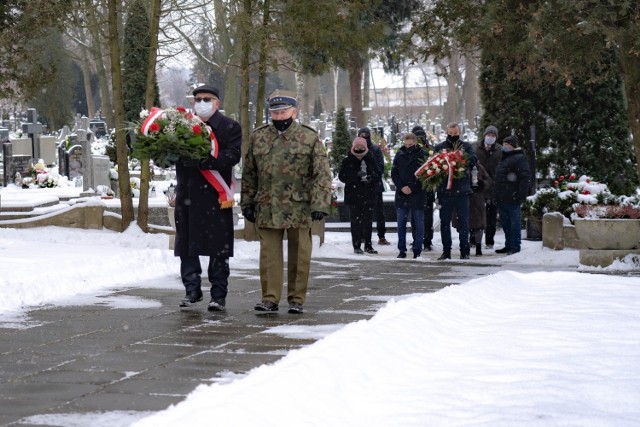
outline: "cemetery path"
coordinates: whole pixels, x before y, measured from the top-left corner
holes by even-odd
[[[380,260],[367,256],[363,261],[330,259],[313,260],[308,296],[304,315],[291,315],[286,312],[286,296],[278,315],[257,316],[252,306],[260,300],[258,270],[232,270],[226,312],[212,314],[206,310],[207,297],[193,309],[181,311],[177,305],[184,293],[178,277],[166,277],[167,285],[160,289],[145,285],[123,288],[107,296],[93,299],[93,303],[79,306],[58,306],[30,311],[25,318],[12,323],[0,323],[0,426],[30,425],[29,416],[48,414],[80,414],[115,411],[158,411],[181,401],[200,384],[227,379],[233,374],[243,374],[260,365],[277,361],[289,351],[315,342],[318,337],[310,334],[297,337],[264,332],[281,325],[298,325],[309,330],[314,326],[331,325],[328,329],[334,330],[347,323],[369,318],[391,298],[418,293],[434,292],[446,286],[495,272],[499,267],[456,262],[436,263],[425,259],[396,261]]]

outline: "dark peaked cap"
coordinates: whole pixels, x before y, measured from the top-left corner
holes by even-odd
[[[201,85],[196,88],[191,92],[194,96],[201,93],[205,93],[212,94],[217,98],[219,98],[219,90],[216,88],[212,86],[206,85]]]
[[[280,110],[292,107],[297,107],[297,101],[294,93],[276,90],[268,99],[269,110],[272,111]]]

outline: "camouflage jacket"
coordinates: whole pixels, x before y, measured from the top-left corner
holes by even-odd
[[[281,135],[272,124],[258,128],[252,133],[242,171],[241,202],[242,209],[253,204],[256,214],[256,225],[261,228],[276,228],[281,229],[311,227],[311,212],[318,211],[328,213],[331,199],[331,174],[326,152],[315,130],[295,122]]]

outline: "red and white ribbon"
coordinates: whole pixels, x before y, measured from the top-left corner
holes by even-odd
[[[231,183],[229,186],[217,170],[201,170],[200,172],[210,185],[212,185],[217,191],[219,195],[219,202],[222,209],[234,207],[235,202],[234,198],[235,188],[235,180],[232,174]],[[208,128],[210,135],[212,148],[211,151],[211,156],[217,159],[219,152],[219,145],[215,134],[211,128]]]
[[[150,113],[147,117],[143,122],[140,130],[143,135],[147,136],[149,131],[150,126],[159,118],[164,114],[164,110],[157,107],[151,107]]]

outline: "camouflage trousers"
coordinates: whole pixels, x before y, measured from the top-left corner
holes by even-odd
[[[311,228],[295,228],[283,229],[257,228],[260,242],[260,273],[263,301],[267,300],[278,304],[281,297],[283,285],[283,241],[286,233],[288,254],[287,267],[287,300],[289,304],[294,303],[304,304],[307,289],[310,267],[312,247]]]

